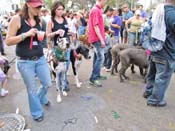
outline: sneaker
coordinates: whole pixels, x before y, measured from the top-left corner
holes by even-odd
[[[63,96],[68,96],[67,92],[64,90],[62,92]]]
[[[111,69],[105,69],[106,72],[111,72]]]
[[[49,101],[44,105],[48,107],[51,105],[51,102]]]
[[[44,116],[40,116],[40,117],[34,119],[35,121],[40,122],[44,120]]]
[[[61,96],[59,93],[57,96],[57,102],[60,103],[62,101]]]
[[[102,68],[102,70],[106,70],[106,67],[105,66],[100,68]]]
[[[143,94],[143,98],[148,98],[151,94],[152,93],[144,92]]]
[[[98,80],[106,80],[108,78],[105,76],[100,75],[98,78]]]
[[[89,83],[90,84],[97,87],[102,87],[102,85],[100,81],[98,80],[90,80]]]
[[[163,107],[167,105],[167,102],[164,100],[158,103],[147,103],[148,106],[159,107]]]
[[[7,89],[6,91],[4,88],[2,88],[0,94],[3,98],[5,96],[9,93]]]
[[[6,56],[8,54],[4,53],[1,53],[1,55]]]

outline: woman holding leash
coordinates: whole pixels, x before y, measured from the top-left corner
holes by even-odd
[[[46,96],[48,87],[51,87],[51,78],[50,76],[48,64],[44,56],[42,46],[40,43],[40,39],[38,33],[41,29],[41,25],[42,25],[40,18],[39,19],[40,10],[42,6],[42,0],[26,0],[26,2],[23,8],[22,16],[17,15],[13,17],[9,24],[6,40],[6,44],[9,46],[16,45],[17,66],[25,84],[27,89],[29,104],[30,111],[32,116],[35,121],[39,122],[43,120],[44,118],[43,110],[42,109],[42,105],[49,106],[50,104]],[[36,80],[36,75],[39,79],[41,84],[39,91],[40,92],[37,91]]]

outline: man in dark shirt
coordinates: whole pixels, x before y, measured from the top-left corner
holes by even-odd
[[[147,80],[146,89],[143,95],[143,97],[147,98],[147,105],[152,106],[166,106],[167,103],[166,102],[164,99],[165,92],[168,86],[173,72],[175,68],[175,16],[175,0],[166,0],[167,4],[164,6],[165,12],[165,16],[166,34],[166,39],[162,49],[161,50],[156,52],[152,52],[150,58],[149,68],[147,76]]]

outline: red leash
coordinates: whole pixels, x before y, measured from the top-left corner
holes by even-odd
[[[30,39],[30,50],[32,50],[33,40],[33,36],[31,36]],[[30,20],[27,21],[30,27],[32,28],[32,26],[30,22],[28,21]]]
[[[73,53],[75,58],[78,59],[79,59],[79,57],[75,49],[74,48]]]

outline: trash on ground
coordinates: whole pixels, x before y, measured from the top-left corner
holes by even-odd
[[[19,114],[19,108],[17,106],[16,113],[17,114]]]
[[[175,129],[175,125],[171,122],[170,121],[168,128],[172,130],[174,130]]]
[[[93,87],[87,86],[85,87],[89,89]]]
[[[22,130],[25,131],[32,131],[29,129],[24,129],[26,130]]]
[[[98,120],[96,116],[94,116],[95,122],[98,123]]]
[[[115,111],[112,111],[113,117],[116,119],[120,118],[119,114]]]
[[[81,96],[82,99],[88,101],[92,99],[92,96]]]
[[[151,131],[158,131],[156,129],[152,129]]]
[[[0,128],[4,126],[5,124],[5,122],[1,120],[0,121]]]
[[[61,131],[65,130],[63,129],[70,124],[74,124],[73,125],[77,123],[78,118],[73,118],[69,119],[65,121],[64,120],[64,124],[61,130]]]
[[[130,79],[129,83],[132,84],[136,85],[138,83],[135,81],[131,81]]]
[[[110,89],[109,88],[108,93],[112,93],[112,89]]]

